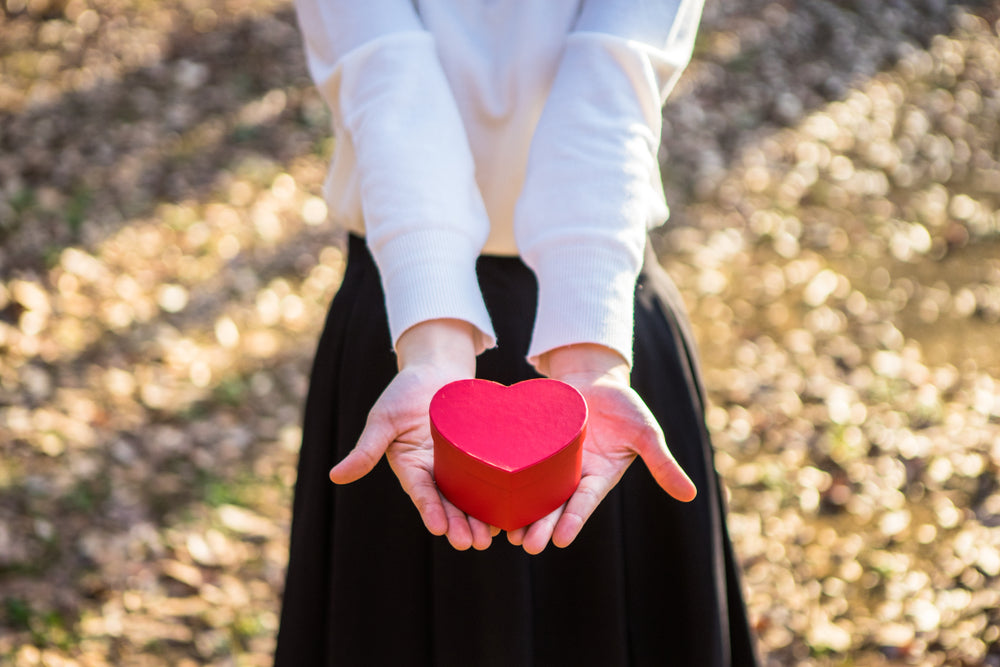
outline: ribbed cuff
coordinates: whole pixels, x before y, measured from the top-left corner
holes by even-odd
[[[476,261],[479,249],[467,238],[448,230],[436,229],[425,229],[403,233],[381,242],[370,249],[379,268],[385,296],[390,331],[394,345],[407,329],[423,321],[446,318],[462,320],[471,323],[478,331],[475,343],[477,354],[496,345],[496,337],[479,288],[476,272]]]
[[[636,280],[641,266],[641,254],[624,252],[620,246],[611,246],[595,238],[595,242],[552,245],[540,252],[532,263],[540,284],[537,316],[527,359],[536,367],[539,356],[558,347],[582,343],[602,344],[620,353],[631,366],[634,323],[634,297]]]

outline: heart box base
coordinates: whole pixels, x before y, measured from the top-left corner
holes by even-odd
[[[512,530],[528,525],[555,510],[570,497],[580,481],[583,440],[586,428],[587,406],[579,392],[568,384],[549,379],[534,379],[508,386],[483,380],[464,380],[447,384],[433,398],[430,408],[431,429],[434,442],[434,472],[437,486],[447,499],[467,514],[505,530]]]

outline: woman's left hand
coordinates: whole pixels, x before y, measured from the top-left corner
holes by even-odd
[[[566,547],[574,540],[589,517],[637,456],[641,457],[656,481],[671,496],[686,503],[696,496],[696,488],[670,453],[659,425],[643,401],[630,386],[628,365],[618,353],[601,345],[584,344],[559,348],[544,355],[539,364],[542,373],[576,387],[587,401],[589,413],[587,434],[583,446],[581,480],[575,492],[564,505],[531,525],[508,532],[508,540],[533,554],[541,552],[550,540],[558,547]]]

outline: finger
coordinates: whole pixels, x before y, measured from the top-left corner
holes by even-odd
[[[486,549],[490,546],[492,541],[491,526],[469,515],[468,521],[472,536],[472,547],[477,550],[481,551]]]
[[[446,537],[453,548],[460,551],[464,551],[470,548],[473,543],[473,537],[468,518],[466,514],[444,498],[442,502],[447,519],[447,528]]]
[[[500,527],[495,526],[491,525],[489,527],[491,537],[497,537],[501,531]]]
[[[381,458],[390,444],[395,440],[397,433],[390,427],[388,423],[374,415],[370,415],[367,424],[354,448],[349,452],[347,456],[331,469],[329,476],[334,483],[343,484],[353,482],[367,474],[372,470]]]
[[[521,546],[528,528],[522,527],[517,529],[507,531],[507,538],[509,543],[515,546]]]
[[[403,462],[390,456],[390,464],[402,487],[416,507],[428,531],[435,535],[443,535],[449,530],[449,520],[439,492],[429,471],[418,465],[407,465]]]
[[[566,507],[564,504],[549,514],[530,525],[524,538],[522,546],[527,553],[534,555],[540,554],[548,544],[558,520]]]
[[[555,546],[565,548],[575,540],[583,526],[603,499],[621,476],[620,472],[612,478],[600,475],[590,475],[583,477],[576,490],[569,500],[557,523],[552,530],[552,541]]]
[[[683,502],[689,502],[697,496],[697,488],[680,466],[661,437],[652,436],[647,440],[638,444],[637,450],[639,455],[658,484],[672,497]]]
[[[450,523],[436,487],[432,481],[427,483],[421,483],[413,488],[408,494],[416,507],[428,531],[435,535],[444,535],[448,530]]]

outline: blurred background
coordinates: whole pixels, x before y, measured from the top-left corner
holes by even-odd
[[[0,18],[0,665],[268,665],[277,623],[303,398],[315,339],[344,267],[340,234],[328,223],[319,189],[333,144],[326,111],[307,77],[290,3],[281,0],[3,0]],[[708,0],[695,58],[665,110],[663,174],[674,218],[653,237],[659,255],[687,299],[701,345],[718,466],[730,493],[730,531],[743,564],[750,615],[769,665],[856,666],[895,665],[1000,666],[1000,2],[901,0]]]

